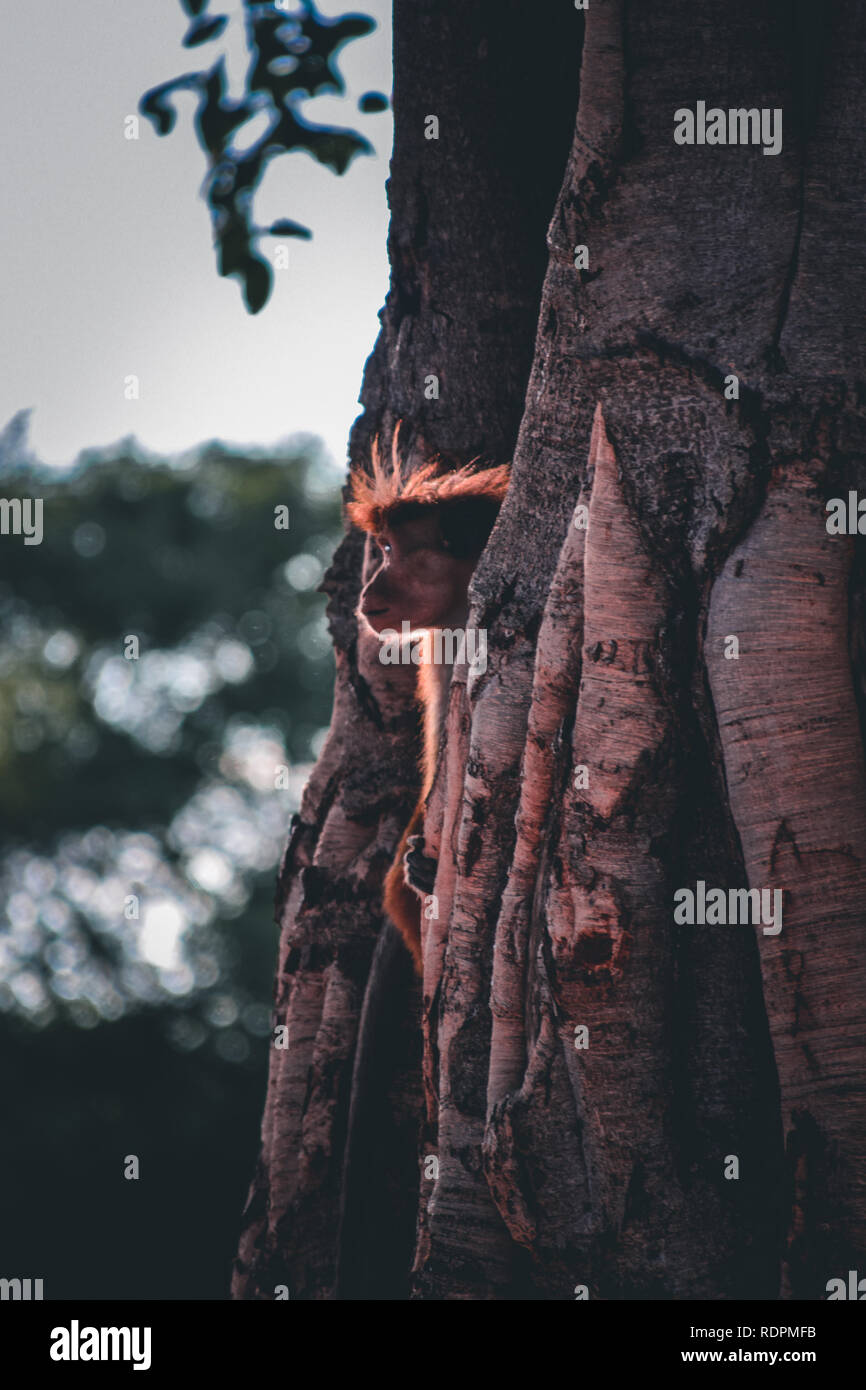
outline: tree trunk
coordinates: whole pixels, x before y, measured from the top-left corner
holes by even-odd
[[[531,26],[520,0],[483,0],[468,7],[453,0],[398,0],[394,15],[394,145],[389,186],[391,284],[378,341],[366,367],[361,397],[364,409],[351,434],[350,459],[364,463],[377,435],[388,445],[398,422],[406,461],[436,452],[506,461],[513,453],[530,366],[546,257],[545,232],[563,173],[577,107],[583,17],[555,0],[542,0]],[[287,1284],[292,1298],[330,1298],[334,1293],[341,1184],[353,1057],[364,990],[382,920],[381,884],[419,791],[414,669],[387,668],[359,646],[355,617],[363,549],[358,534],[349,534],[326,578],[338,674],[330,735],[309,786],[281,868],[277,900],[281,937],[275,995],[275,1023],[289,1023],[289,1047],[272,1053],[260,1157],[247,1206],[233,1283],[234,1297],[273,1298],[276,1284]],[[421,1096],[418,1059],[408,1055],[406,1067],[383,1082],[382,1144],[417,1151]],[[403,1282],[408,1287],[418,1194],[417,1159],[411,1190],[396,1195],[373,1255],[408,1218],[410,1239]],[[420,1049],[420,990],[389,1026]],[[424,397],[429,375],[439,379],[439,399]],[[439,120],[439,139],[425,138],[429,114]]]
[[[822,9],[767,0],[645,6],[602,0],[587,9],[576,128],[548,235],[549,262],[539,304],[537,244],[553,162],[577,92],[578,17],[531,14],[532,35],[515,6],[397,3],[391,290],[351,446],[356,459],[401,417],[410,460],[432,449],[507,458],[517,426],[532,327],[538,326],[508,499],[473,582],[473,623],[487,630],[487,672],[453,677],[446,740],[424,827],[427,851],[438,855],[438,919],[427,925],[422,1007],[424,1155],[438,1154],[438,1178],[417,1177],[418,1218],[410,1292],[420,1298],[724,1298],[823,1297],[827,1281],[866,1264],[866,1011],[863,565],[848,537],[827,534],[825,499],[863,488],[863,333],[865,182],[860,159],[866,19],[853,0]],[[411,692],[353,643],[360,547],[349,537],[331,573],[339,677],[333,724],[285,861],[277,1021],[289,1020],[290,1049],[273,1054],[262,1150],[235,1281],[239,1296],[270,1297],[281,1272],[295,1297],[331,1297],[340,1162],[358,1006],[377,928],[379,883],[413,797]],[[709,107],[782,109],[784,148],[676,144],[673,112],[701,101]],[[782,931],[756,924],[678,925],[674,903],[699,888],[782,890]],[[410,1045],[402,1086],[389,1085],[392,1131],[410,1148],[419,1124]],[[423,140],[425,114],[440,115],[440,142]],[[536,74],[547,99],[525,92],[517,72]],[[440,400],[422,399],[427,374],[440,376]]]

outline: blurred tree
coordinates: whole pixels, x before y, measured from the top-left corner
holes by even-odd
[[[276,450],[239,453],[214,442],[175,460],[146,457],[134,442],[82,454],[68,473],[45,469],[29,454],[24,411],[0,435],[0,489],[5,499],[42,498],[45,534],[38,548],[4,535],[0,595],[0,1018],[7,1113],[15,1117],[0,1142],[0,1216],[6,1260],[23,1268],[37,1263],[49,1297],[219,1297],[224,1291],[246,1167],[252,1160],[267,1041],[274,955],[273,876],[289,819],[329,718],[333,663],[318,586],[340,532],[338,495],[316,439],[298,436]],[[192,1236],[189,1263],[167,1272],[161,1260],[165,1231],[185,1223]],[[149,1180],[131,1190],[119,1174],[126,1152],[140,1152]],[[38,1187],[43,1220],[36,1236],[26,1213]],[[133,1232],[136,1259],[124,1259],[115,1232]],[[125,659],[130,636],[139,639],[138,659]]]
[[[253,198],[269,162],[278,155],[300,149],[340,175],[359,153],[373,153],[370,143],[357,132],[331,125],[312,125],[302,108],[303,101],[322,94],[344,94],[345,86],[336,61],[345,43],[373,32],[376,23],[363,14],[348,14],[332,20],[320,15],[311,0],[301,0],[294,6],[243,0],[242,22],[250,63],[243,93],[236,98],[229,94],[225,54],[204,70],[186,73],[147,91],[139,106],[161,136],[172,131],[177,117],[172,98],[181,91],[193,91],[198,97],[195,125],[200,144],[209,158],[203,192],[211,212],[220,275],[239,278],[249,310],[257,313],[267,301],[272,283],[271,265],[257,247],[262,237],[311,237],[309,229],[286,217],[264,228],[253,224]],[[222,37],[230,17],[206,15],[208,0],[179,0],[191,22],[182,43],[190,49]],[[362,114],[374,114],[387,108],[387,99],[378,93],[365,93],[358,102]]]
[[[337,495],[321,488],[321,461],[314,441],[301,441],[280,455],[242,455],[214,442],[180,462],[147,461],[131,445],[114,454],[84,453],[68,475],[27,467],[4,480],[5,496],[42,496],[46,521],[43,542],[36,548],[6,543],[0,594],[0,637],[5,639],[0,671],[0,830],[33,840],[62,829],[96,823],[147,826],[192,789],[220,753],[218,733],[228,721],[266,710],[280,729],[292,760],[310,760],[314,732],[328,723],[322,699],[322,673],[331,670],[333,659],[323,620],[324,600],[314,593],[340,532]],[[142,652],[139,663],[124,662],[123,637],[137,634]],[[58,795],[65,783],[85,769],[73,805]],[[289,507],[289,531],[274,526],[274,507]]]

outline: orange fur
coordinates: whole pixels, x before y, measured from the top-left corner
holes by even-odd
[[[356,467],[351,474],[352,499],[346,507],[350,520],[361,529],[372,534],[380,532],[391,515],[407,504],[432,505],[458,501],[465,497],[484,498],[501,503],[506,493],[510,474],[510,465],[501,465],[485,469],[478,467],[478,458],[456,470],[443,473],[441,461],[434,459],[404,478],[397,450],[397,436],[395,432],[391,455],[390,467],[383,461],[377,439],[372,446],[372,475]]]
[[[421,899],[406,880],[404,862],[409,837],[423,831],[424,803],[423,797],[416,806],[411,819],[402,836],[394,859],[385,879],[383,901],[386,912],[400,932],[411,954],[416,969],[419,974],[424,973],[421,951]]]
[[[510,477],[510,465],[479,468],[477,459],[455,470],[443,471],[444,463],[436,458],[404,478],[398,452],[396,431],[391,450],[390,467],[384,462],[376,440],[372,446],[372,474],[354,468],[351,475],[352,499],[346,507],[350,520],[360,528],[374,535],[399,522],[400,509],[404,507],[458,505],[461,500],[482,498],[500,505],[505,495]],[[405,857],[410,836],[423,834],[425,804],[434,779],[446,713],[450,668],[424,664],[419,667],[417,693],[423,714],[422,788],[420,797],[402,837],[384,885],[384,907],[405,940],[419,974],[422,970],[421,941],[421,898],[406,878]]]

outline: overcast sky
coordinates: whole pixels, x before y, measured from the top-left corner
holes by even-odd
[[[82,447],[105,445],[131,433],[154,452],[174,452],[210,438],[267,445],[298,430],[319,433],[342,464],[366,357],[373,346],[387,284],[385,183],[391,136],[391,114],[361,115],[356,100],[368,89],[391,93],[389,0],[364,0],[356,7],[380,21],[374,35],[348,44],[339,62],[350,94],[346,99],[317,98],[307,106],[310,120],[345,124],[362,132],[376,148],[376,158],[360,156],[341,179],[299,151],[272,161],[254,205],[258,224],[287,216],[312,228],[313,241],[264,242],[289,247],[290,268],[276,273],[271,299],[260,315],[247,315],[238,282],[216,275],[209,214],[198,192],[206,166],[192,127],[193,98],[182,97],[177,127],[162,139],[143,121],[139,141],[124,140],[124,122],[148,87],[211,63],[222,42],[187,51],[179,46],[187,22],[177,0],[86,0],[48,5],[0,0],[0,124],[4,137],[4,180],[0,212],[0,430],[21,407],[32,407],[31,445],[47,463],[68,464]],[[134,372],[141,380],[141,400],[124,400],[124,378]],[[353,4],[322,0],[318,8],[330,17],[356,8]],[[213,13],[237,13],[238,4],[212,4]]]

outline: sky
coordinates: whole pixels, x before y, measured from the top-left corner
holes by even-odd
[[[319,97],[307,104],[310,120],[346,125],[362,133],[376,149],[339,178],[300,151],[273,160],[258,190],[254,213],[260,225],[286,216],[313,229],[313,240],[264,241],[264,249],[289,246],[289,267],[276,272],[270,302],[256,317],[247,314],[238,282],[216,274],[209,213],[199,193],[206,165],[192,126],[193,97],[181,97],[175,130],[162,139],[142,120],[138,141],[124,139],[124,122],[149,87],[208,64],[227,45],[232,83],[242,82],[245,52],[226,30],[226,39],[188,51],[179,45],[188,22],[177,0],[88,0],[46,5],[0,0],[0,126],[4,133],[4,187],[0,203],[0,432],[17,410],[31,408],[30,445],[43,462],[66,466],[84,447],[105,447],[131,434],[157,454],[183,451],[211,438],[266,447],[298,431],[320,434],[338,465],[343,465],[366,357],[373,347],[388,281],[386,182],[391,140],[391,114],[360,114],[356,102],[365,91],[391,92],[389,0],[363,0],[356,8],[378,20],[376,32],[343,48],[339,64],[349,92],[346,98]],[[319,11],[330,17],[356,9],[352,3],[320,0]],[[140,400],[126,400],[123,382],[132,373],[140,379]],[[211,4],[214,13],[238,14],[238,3]]]

